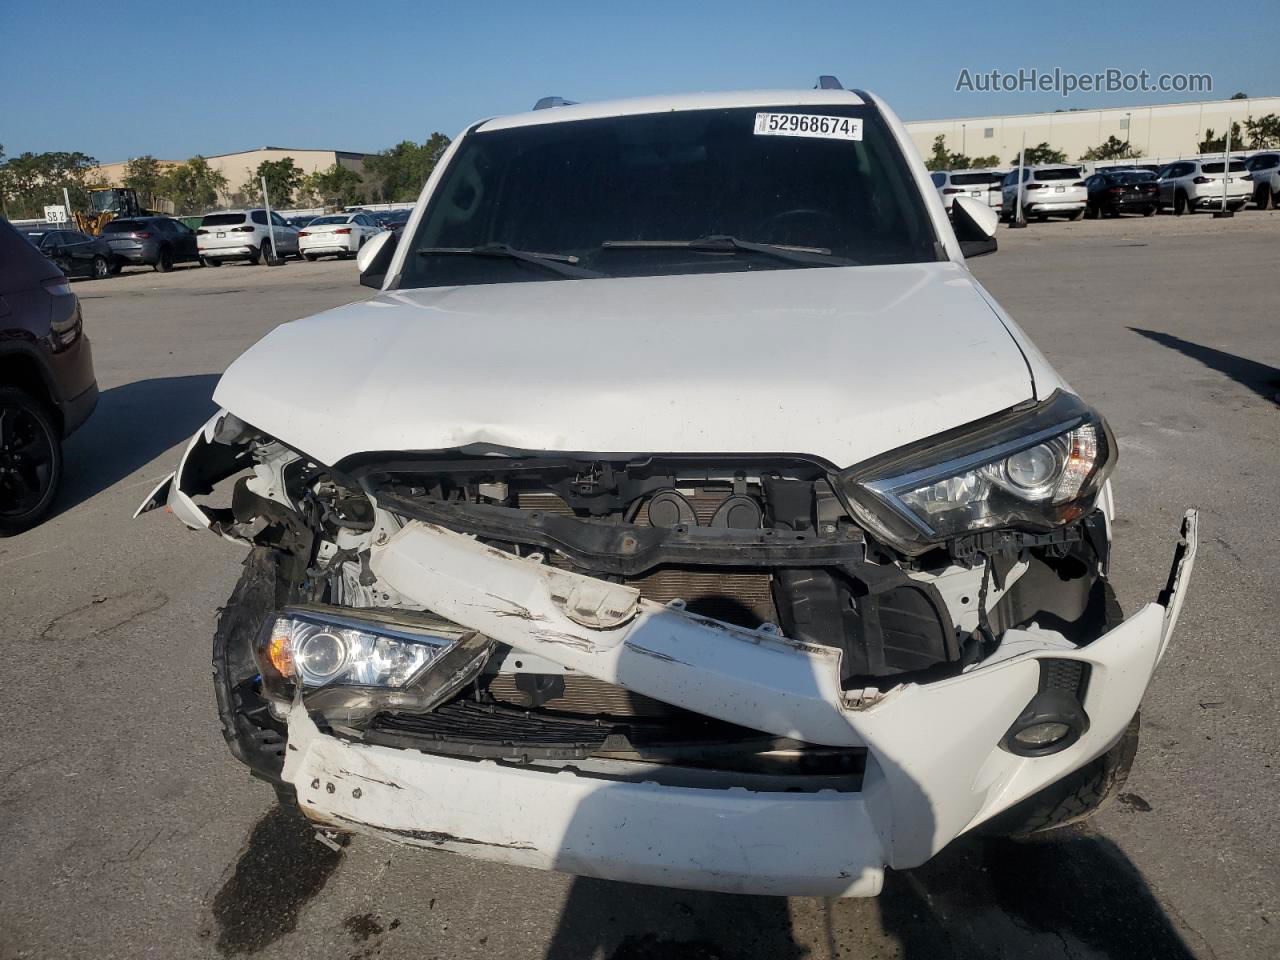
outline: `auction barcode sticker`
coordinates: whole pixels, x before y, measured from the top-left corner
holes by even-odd
[[[754,135],[794,136],[862,141],[862,120],[858,118],[804,114],[758,112],[755,117]]]

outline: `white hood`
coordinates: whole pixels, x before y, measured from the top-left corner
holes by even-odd
[[[952,262],[880,267],[784,269],[702,275],[476,285],[392,292],[278,327],[231,365],[216,390],[214,400],[249,423],[328,465],[360,452],[437,450],[479,443],[527,449],[601,453],[795,453],[822,457],[841,467],[1002,410],[1034,396],[1031,375],[1022,351],[965,268]]]

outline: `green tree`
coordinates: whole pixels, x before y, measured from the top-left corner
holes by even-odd
[[[242,186],[240,191],[253,206],[263,203],[262,190],[262,182],[264,177],[272,206],[287,206],[291,203],[294,192],[301,184],[304,174],[291,157],[285,157],[278,160],[261,162],[250,179]]]
[[[196,155],[184,163],[171,166],[163,175],[157,189],[158,193],[173,201],[177,212],[191,214],[203,212],[217,204],[220,194],[225,192],[228,184],[225,175],[212,169],[202,156]]]
[[[41,217],[45,205],[59,204],[63,202],[62,190],[66,188],[74,208],[84,210],[88,205],[88,189],[93,181],[92,172],[98,165],[94,158],[82,152],[55,151],[38,154],[27,152],[0,162],[0,193],[9,216],[15,219]]]
[[[1198,145],[1198,153],[1209,153],[1224,152],[1226,148],[1226,135],[1216,136],[1213,128],[1207,128],[1204,137]],[[1240,123],[1232,121],[1230,138],[1233,149],[1243,147]]]
[[[1128,140],[1122,141],[1112,134],[1104,143],[1096,147],[1088,149],[1078,160],[1085,161],[1092,161],[1122,159],[1134,159],[1139,155],[1131,146]]]
[[[1065,152],[1050,147],[1049,142],[1042,142],[1039,144],[1025,149],[1025,161],[1027,165],[1063,163],[1068,162]],[[1015,154],[1009,162],[1014,165],[1018,164],[1020,159],[1019,155]]]
[[[1280,147],[1280,118],[1277,114],[1271,113],[1257,119],[1250,117],[1246,119],[1244,125],[1249,141],[1248,148],[1254,150]]]
[[[361,176],[351,169],[336,163],[325,170],[315,172],[303,178],[296,198],[299,203],[307,202],[313,204],[332,204],[338,206],[348,206],[360,201],[364,194],[364,182]]]
[[[370,193],[385,202],[409,201],[416,199],[426,181],[450,143],[450,139],[442,133],[434,131],[422,145],[408,139],[365,160],[365,171],[374,183]]]
[[[140,202],[145,206],[149,207],[154,205],[155,198],[159,195],[158,190],[164,178],[164,166],[152,155],[143,155],[129,160],[124,170],[123,185],[132,188],[138,193]]]
[[[983,156],[971,158],[961,153],[947,151],[945,136],[940,134],[934,138],[931,152],[926,159],[926,167],[931,171],[961,170],[966,169],[995,166],[999,165],[999,159],[994,155]]]

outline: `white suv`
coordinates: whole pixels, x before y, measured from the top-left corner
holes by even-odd
[[[1008,171],[1000,169],[970,169],[972,170],[942,171],[931,173],[931,179],[938,191],[946,210],[950,213],[956,196],[966,196],[992,207],[1000,207],[1002,201],[1001,184]]]
[[[1229,210],[1240,210],[1253,194],[1253,181],[1242,158],[1231,158],[1229,162],[1221,158],[1214,160],[1181,160],[1167,165],[1158,173],[1161,206],[1172,207],[1173,213],[1177,215],[1202,209],[1218,209],[1222,205],[1225,176],[1226,205]]]
[[[1253,200],[1260,209],[1267,209],[1273,206],[1280,207],[1280,152],[1269,151],[1252,155],[1245,161],[1245,165],[1252,179],[1253,193]]]
[[[1024,218],[1044,221],[1051,215],[1063,215],[1074,221],[1084,217],[1088,196],[1082,169],[1078,166],[1055,164],[1012,170],[1002,181],[1001,216],[1009,220],[1013,219],[1018,197],[1018,178],[1021,173],[1023,194],[1022,198]]]
[[[219,266],[223,261],[239,259],[253,263],[266,262],[271,252],[271,242],[269,238],[267,212],[264,208],[222,212],[206,215],[197,231],[197,246],[201,261],[207,266]],[[274,227],[276,252],[280,256],[297,255],[299,251],[298,231],[273,211],[269,216]]]
[[[552,107],[476,123],[450,145],[424,188],[403,239],[379,233],[357,258],[374,297],[278,326],[227,368],[213,396],[219,408],[140,510],[167,504],[182,522],[241,543],[249,557],[213,636],[214,680],[223,732],[235,756],[326,830],[356,832],[435,851],[622,881],[752,894],[864,897],[880,891],[886,866],[912,868],[979,823],[1021,833],[1086,817],[1123,779],[1136,747],[1139,703],[1173,633],[1197,547],[1195,512],[1187,514],[1165,591],[1124,620],[1108,586],[1115,439],[1100,414],[1078,397],[967,269],[966,256],[995,249],[996,211],[959,196],[949,221],[905,127],[880,99],[858,90],[818,89],[699,94]]]

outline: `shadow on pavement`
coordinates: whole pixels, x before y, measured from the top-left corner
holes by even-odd
[[[211,396],[220,375],[203,374],[141,380],[102,391],[96,410],[86,422],[66,443],[62,488],[54,512],[59,514],[89,499],[137,471],[174,446],[188,439],[216,411]],[[157,473],[177,467],[167,463]],[[139,491],[139,502],[146,492]]]
[[[740,958],[854,958],[892,956],[910,960],[982,960],[1035,957],[1039,960],[1078,960],[1082,958],[1193,960],[1194,956],[1134,866],[1110,840],[1076,828],[1045,839],[1022,841],[968,837],[959,839],[921,869],[887,873],[884,891],[878,899],[811,901],[817,912],[798,901],[794,912],[786,899],[716,894],[625,884],[582,877],[575,879],[545,960],[736,960]]]
[[[1131,331],[1166,347],[1177,351],[1241,384],[1267,400],[1274,400],[1280,390],[1280,369],[1266,364],[1189,341],[1170,334],[1141,328],[1129,327]]]

